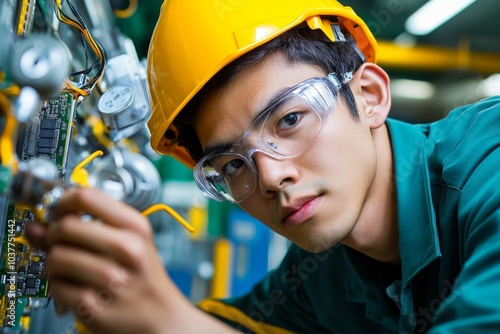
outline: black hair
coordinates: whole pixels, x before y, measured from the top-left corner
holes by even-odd
[[[331,73],[337,73],[341,79],[343,74],[357,70],[364,60],[360,57],[352,42],[339,41],[332,43],[323,32],[306,28],[296,28],[282,34],[263,45],[249,52],[226,66],[213,76],[186,106],[173,122],[178,130],[178,145],[186,147],[194,161],[200,160],[204,154],[202,147],[192,125],[198,111],[205,97],[225,88],[238,73],[252,65],[257,64],[268,57],[279,53],[284,55],[290,63],[303,63],[313,65],[325,70],[326,74]],[[359,120],[355,99],[347,83],[343,84],[339,92],[346,104],[353,120]],[[165,135],[168,136],[168,130]]]

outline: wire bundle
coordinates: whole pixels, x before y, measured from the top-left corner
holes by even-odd
[[[55,10],[57,18],[64,23],[74,27],[79,31],[98,58],[91,66],[84,70],[70,73],[70,77],[81,75],[87,75],[98,67],[96,75],[91,79],[83,83],[76,83],[68,78],[66,82],[67,87],[62,90],[72,93],[75,99],[80,102],[88,96],[102,77],[106,63],[106,56],[105,51],[101,44],[92,36],[84,21],[70,0],[65,0],[75,19],[71,18],[62,11],[62,4],[63,0],[55,0]]]

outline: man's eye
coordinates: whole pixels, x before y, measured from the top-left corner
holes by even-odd
[[[243,160],[239,159],[234,159],[225,164],[222,170],[222,174],[227,177],[230,177],[236,174],[238,171],[244,164]]]
[[[276,131],[286,130],[295,126],[300,120],[302,116],[302,113],[298,112],[291,112],[282,117],[279,121],[276,126],[277,127]]]

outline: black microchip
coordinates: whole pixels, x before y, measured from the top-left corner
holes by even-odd
[[[18,252],[25,252],[27,248],[28,247],[24,244],[18,244],[18,247],[17,245]]]
[[[52,148],[49,148],[37,147],[37,150],[36,151],[38,155],[42,154],[46,154],[48,155],[52,154]]]
[[[40,124],[40,128],[43,129],[56,129],[57,125],[57,119],[43,119]]]
[[[46,148],[52,148],[53,146],[54,141],[53,138],[40,138],[37,144],[37,148],[43,147]]]
[[[28,274],[36,274],[40,272],[40,263],[36,262],[29,262],[28,265]]]
[[[28,289],[32,289],[36,287],[36,279],[34,278],[28,278],[26,282],[26,288]]]
[[[42,138],[54,138],[55,136],[55,130],[49,129],[41,129],[40,132],[39,137]]]

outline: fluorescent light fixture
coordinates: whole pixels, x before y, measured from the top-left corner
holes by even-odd
[[[396,79],[391,82],[391,92],[395,97],[415,99],[423,100],[431,98],[434,94],[434,86],[430,83],[426,81],[413,80],[405,79]]]
[[[459,13],[474,2],[477,0],[430,0],[406,20],[405,27],[408,32],[415,35],[426,35]]]

